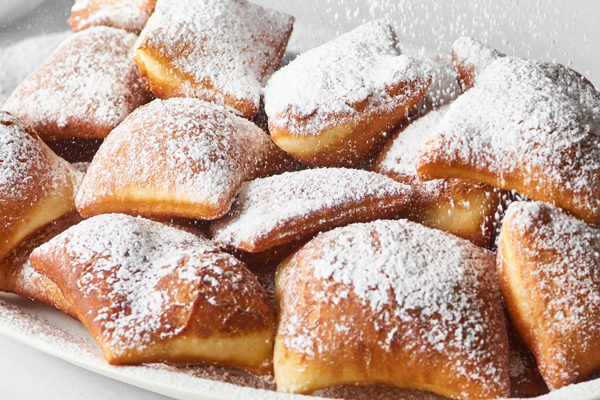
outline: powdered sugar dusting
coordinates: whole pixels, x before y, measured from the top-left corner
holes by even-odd
[[[477,76],[489,65],[495,60],[504,56],[504,54],[490,47],[483,42],[477,39],[471,37],[463,36],[455,41],[452,46],[452,52],[455,64],[461,64],[471,69],[473,76]]]
[[[143,350],[151,342],[176,336],[187,326],[189,316],[194,304],[194,300],[200,293],[216,305],[225,300],[216,295],[221,285],[230,285],[231,290],[242,292],[256,282],[248,281],[242,270],[242,264],[231,256],[221,252],[210,242],[191,233],[156,222],[119,214],[105,214],[87,220],[69,229],[35,250],[31,261],[36,269],[35,259],[63,251],[72,264],[63,271],[49,274],[65,274],[60,281],[73,282],[72,286],[60,288],[78,292],[75,296],[82,301],[78,306],[88,325],[98,324],[98,332],[116,354],[129,349]]]
[[[288,241],[296,240],[299,233],[305,235],[317,232],[321,229],[343,223],[355,222],[367,200],[370,204],[370,213],[389,213],[388,209],[401,209],[408,201],[412,193],[408,187],[379,174],[358,170],[339,168],[323,168],[288,173],[260,179],[243,184],[230,213],[222,219],[214,222],[210,228],[215,242],[236,247],[241,245],[252,246],[277,232],[279,238],[287,236]],[[305,221],[312,217],[323,215],[311,226],[311,232],[299,232],[306,227],[297,226],[299,221]],[[399,198],[394,202],[388,202],[390,197]]]
[[[521,307],[542,312],[535,318],[541,326],[535,328],[543,332],[549,343],[556,343],[547,349],[553,365],[544,365],[546,372],[555,375],[565,374],[567,379],[577,378],[578,372],[577,355],[585,352],[587,347],[600,336],[600,322],[597,311],[600,307],[600,235],[600,228],[587,224],[547,204],[536,202],[516,202],[509,205],[504,221],[509,221],[510,229],[527,238],[527,241],[521,241],[512,250],[525,260],[527,266],[522,273],[526,282],[535,286],[526,288],[533,294],[520,296],[525,303]],[[535,305],[526,303],[535,300]]]
[[[505,57],[495,61],[484,70],[479,77],[476,85],[451,104],[438,129],[441,134],[431,143],[427,151],[434,158],[442,158],[448,163],[468,165],[477,170],[490,171],[504,187],[504,176],[518,175],[522,180],[522,185],[531,187],[540,192],[546,189],[539,185],[547,185],[557,190],[573,192],[573,201],[578,208],[600,212],[600,173],[600,95],[591,84],[575,72],[557,64],[539,62],[510,57]],[[428,163],[429,159],[421,159],[421,165]],[[532,198],[530,193],[521,193]]]
[[[147,94],[138,75],[137,67],[131,59],[130,51],[136,39],[135,35],[121,30],[105,27],[95,27],[75,34],[64,41],[50,56],[46,62],[21,83],[2,107],[27,122],[45,139],[68,136],[91,137],[104,137],[132,111],[147,100]]]
[[[139,38],[138,47],[150,46],[157,55],[167,60],[176,71],[191,76],[196,84],[205,84],[214,89],[209,97],[213,97],[221,104],[226,104],[217,92],[252,102],[258,110],[261,89],[266,80],[280,65],[293,23],[293,17],[243,0],[158,0],[155,11]],[[186,96],[210,99],[203,89],[195,86],[181,88]]]
[[[280,151],[263,131],[252,123],[231,113],[223,107],[190,98],[174,98],[167,100],[156,100],[132,113],[125,122],[115,129],[102,145],[89,168],[77,198],[77,207],[83,207],[128,185],[146,187],[151,184],[154,189],[170,193],[183,199],[190,199],[202,203],[224,203],[227,211],[241,182],[262,175],[267,169],[277,169],[272,165],[266,165],[272,156]],[[114,154],[121,156],[114,160]]]
[[[373,327],[382,348],[408,352],[417,358],[433,353],[447,356],[449,373],[482,383],[487,382],[503,383],[508,376],[508,359],[503,361],[498,351],[501,345],[507,346],[498,286],[495,274],[494,254],[460,238],[407,221],[394,221],[377,221],[365,224],[355,224],[321,234],[296,254],[280,274],[278,293],[289,293],[281,304],[279,332],[286,347],[300,353],[304,358],[325,357],[332,352],[341,351],[338,346],[345,346],[343,335],[332,342],[330,337],[319,336],[319,328],[310,322],[314,312],[328,303],[343,311],[353,295],[370,311],[368,325]],[[353,316],[344,314],[333,317],[329,330],[344,331],[357,340]],[[301,288],[313,286],[312,279],[322,286],[322,292],[295,295]]]
[[[265,109],[272,126],[284,128],[297,135],[314,135],[331,126],[339,124],[341,118],[350,119],[357,118],[365,112],[375,112],[393,109],[406,102],[409,97],[415,95],[411,91],[390,97],[386,89],[403,82],[413,83],[418,90],[429,84],[429,71],[419,60],[400,55],[395,34],[388,24],[379,19],[361,26],[331,41],[300,55],[289,64],[274,74],[265,88]]]
[[[109,26],[126,30],[131,32],[138,33],[143,29],[151,13],[153,0],[130,0],[110,1],[110,2],[94,0],[76,0],[72,8],[72,14],[69,22],[75,31],[86,29],[93,26]]]

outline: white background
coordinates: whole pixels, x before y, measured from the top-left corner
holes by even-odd
[[[589,77],[596,85],[600,87],[600,47],[597,42],[600,37],[600,2],[596,0],[565,1],[561,0],[485,0],[479,1],[449,0],[257,0],[262,3],[291,13],[297,17],[296,29],[290,47],[299,50],[306,49],[372,18],[383,17],[393,23],[407,52],[417,53],[424,46],[427,53],[448,52],[451,42],[460,35],[469,34],[483,38],[496,47],[507,53],[541,59],[555,60],[571,66]],[[6,338],[0,337],[0,399],[62,399],[134,399],[155,400],[163,397],[96,375],[26,347]],[[0,47],[34,34],[66,30],[71,0],[47,0],[40,8],[25,17],[0,28]]]

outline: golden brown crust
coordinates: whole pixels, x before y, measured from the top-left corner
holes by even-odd
[[[91,27],[100,25],[123,29],[136,34],[140,33],[154,9],[157,0],[76,0],[71,12],[69,23],[73,30],[77,32]]]
[[[95,27],[76,33],[65,40],[49,57],[46,61],[23,81],[11,95],[3,107],[28,124],[46,141],[63,140],[75,137],[91,139],[104,138],[135,109],[150,100],[150,94],[145,89],[136,65],[131,59],[131,48],[135,42],[136,36],[123,30],[106,27]]]
[[[71,213],[52,222],[30,235],[0,261],[0,290],[7,292],[14,293],[57,309],[77,319],[73,304],[64,297],[57,285],[45,276],[40,274],[32,268],[29,262],[29,256],[33,250],[70,227],[82,221],[81,217],[76,213]]]
[[[181,99],[157,100],[135,111],[105,140],[90,166],[76,200],[77,208],[82,215],[89,216],[110,212],[116,212],[165,218],[176,217],[200,219],[216,219],[226,214],[242,182],[257,177],[281,172],[296,167],[285,153],[275,146],[269,136],[251,122],[234,115],[224,108],[195,99]]]
[[[266,294],[252,273],[247,270],[243,263],[217,249],[207,241],[190,233],[155,222],[118,214],[110,214],[91,218],[69,229],[34,251],[30,258],[32,266],[52,280],[74,307],[77,316],[86,326],[98,342],[109,362],[115,364],[129,364],[164,361],[171,362],[203,362],[248,369],[255,372],[268,370],[272,348],[273,315]]]
[[[54,154],[33,131],[6,112],[0,112],[0,258],[2,258],[23,239],[43,226],[66,214],[74,211],[74,198],[81,176],[66,162]]]
[[[498,268],[500,283],[508,311],[515,328],[535,356],[541,373],[551,390],[584,380],[600,369],[597,355],[600,350],[600,300],[600,277],[598,273],[598,238],[600,234],[597,228],[586,224],[544,203],[512,203],[505,217],[499,239]]]
[[[279,322],[275,348],[274,368],[278,390],[308,393],[321,388],[339,385],[369,385],[382,384],[426,390],[454,398],[473,399],[501,397],[509,394],[508,369],[508,346],[502,310],[493,267],[493,254],[461,239],[405,221],[378,221],[370,224],[357,224],[334,230],[318,236],[280,265],[276,279]],[[456,287],[447,280],[456,266],[454,251],[469,264]],[[426,271],[411,270],[422,262],[428,266]],[[476,351],[466,348],[476,343],[485,346]],[[477,320],[480,312],[485,315],[476,326],[467,326]],[[394,267],[394,257],[407,261]],[[480,339],[472,341],[470,335],[480,335]],[[445,240],[452,242],[446,250]],[[443,302],[451,302],[450,310]],[[431,274],[431,281],[423,275]]]

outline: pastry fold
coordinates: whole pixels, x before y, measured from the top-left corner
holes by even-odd
[[[74,31],[80,31],[95,26],[108,26],[125,30],[137,34],[139,34],[144,27],[148,19],[154,10],[156,0],[76,0],[72,8],[69,23]]]

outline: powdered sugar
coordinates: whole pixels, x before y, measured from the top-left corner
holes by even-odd
[[[116,214],[106,214],[86,220],[69,229],[34,251],[31,263],[38,269],[35,259],[64,252],[71,265],[50,272],[51,278],[60,277],[61,290],[71,291],[71,295],[80,300],[77,305],[88,326],[98,326],[98,333],[116,354],[128,349],[143,350],[149,343],[178,335],[187,325],[190,312],[195,304],[194,300],[200,293],[216,305],[224,301],[232,301],[229,295],[226,300],[216,294],[222,285],[229,285],[231,290],[253,295],[243,290],[259,283],[246,280],[241,262],[220,251],[210,242],[193,234],[153,221]]]
[[[505,57],[495,61],[482,72],[475,86],[460,97],[450,106],[438,129],[441,134],[431,142],[427,152],[430,156],[420,160],[422,166],[436,159],[443,159],[445,163],[466,165],[478,171],[488,171],[499,181],[499,185],[507,189],[504,183],[504,176],[519,176],[521,187],[529,187],[538,192],[547,190],[572,192],[575,208],[600,212],[600,173],[600,95],[589,82],[573,71],[556,64],[536,62],[510,57]],[[522,191],[525,196],[533,197],[531,192]],[[557,200],[550,197],[547,201]]]
[[[452,51],[455,63],[464,65],[471,69],[473,76],[477,76],[489,65],[495,60],[504,56],[504,54],[490,47],[481,41],[475,38],[463,36],[456,40],[453,44]]]
[[[525,239],[516,238],[514,246],[510,251],[515,253],[524,263],[521,273],[524,287],[529,293],[519,293],[519,299],[524,302],[520,307],[527,310],[535,310],[535,321],[542,325],[534,327],[545,336],[537,339],[541,342],[553,344],[545,347],[547,353],[543,360],[545,372],[553,375],[565,373],[570,380],[579,373],[577,355],[585,353],[585,349],[600,336],[600,322],[597,317],[600,304],[600,228],[589,225],[547,204],[536,202],[517,202],[510,205],[504,218],[510,229]],[[553,365],[548,365],[549,359]]]
[[[104,137],[132,111],[147,100],[147,94],[138,75],[137,67],[131,59],[130,50],[137,36],[121,30],[105,27],[95,27],[75,34],[62,43],[46,62],[22,82],[2,107],[27,122],[45,139],[54,139],[74,136],[83,137]]]
[[[326,304],[332,304],[343,311],[353,295],[370,311],[368,324],[382,341],[377,346],[409,352],[418,358],[418,353],[424,357],[432,351],[448,358],[447,372],[483,383],[487,381],[501,382],[508,377],[508,365],[504,365],[498,349],[506,340],[498,287],[495,274],[494,254],[457,237],[410,222],[401,220],[349,225],[320,235],[293,256],[289,263],[280,274],[277,292],[293,294],[285,296],[280,317],[279,334],[288,348],[301,353],[303,357],[325,357],[345,344],[343,334],[332,342],[331,337],[321,337],[310,316]],[[341,332],[346,331],[358,341],[352,315],[335,315],[327,322]],[[304,285],[322,287],[322,292],[295,295]]]
[[[271,125],[287,130],[296,135],[314,135],[331,126],[339,124],[341,119],[350,119],[357,118],[364,112],[374,112],[393,109],[406,102],[409,97],[414,95],[413,90],[403,91],[398,95],[390,96],[386,90],[403,82],[414,84],[416,90],[421,89],[429,83],[429,71],[420,61],[406,56],[400,55],[395,34],[390,26],[380,19],[363,25],[331,41],[300,55],[289,64],[274,74],[265,88],[265,109]]]
[[[53,155],[48,148],[17,119],[5,112],[0,111],[0,228],[8,230],[16,223],[21,223],[23,218],[22,207],[33,207],[46,196],[53,195],[58,190],[78,183],[80,177],[78,173],[70,168],[66,162]],[[72,198],[65,198],[64,202],[72,202]]]
[[[319,230],[343,223],[355,222],[364,211],[365,203],[369,201],[369,211],[373,216],[390,214],[395,209],[399,211],[407,204],[412,193],[408,187],[379,174],[358,170],[338,168],[323,168],[286,173],[245,183],[241,187],[235,203],[227,216],[211,224],[211,232],[215,241],[220,244],[238,247],[253,247],[273,236],[278,240],[294,241],[300,235],[306,236]],[[315,219],[309,228],[304,225]],[[388,201],[394,197],[397,201]]]
[[[112,194],[124,187],[132,186],[153,189],[186,200],[204,204],[222,204],[226,212],[242,182],[260,175],[277,166],[267,165],[269,160],[280,151],[263,131],[252,123],[229,112],[225,108],[195,99],[174,98],[167,100],[157,100],[137,110],[106,139],[89,168],[77,198],[77,207],[83,207]],[[113,154],[120,154],[116,161]]]
[[[79,31],[93,26],[104,25],[127,30],[131,32],[138,33],[143,29],[153,9],[152,4],[156,1],[152,0],[130,0],[110,1],[110,2],[94,0],[76,0],[72,8],[72,13],[69,22],[75,31]]]
[[[156,55],[166,60],[175,71],[190,76],[195,84],[179,88],[186,96],[197,97],[225,104],[224,95],[251,102],[257,111],[259,105],[261,87],[271,74],[280,66],[293,23],[293,17],[243,0],[159,0],[156,9],[140,36],[137,47],[149,46]],[[206,85],[208,89],[197,86]]]

